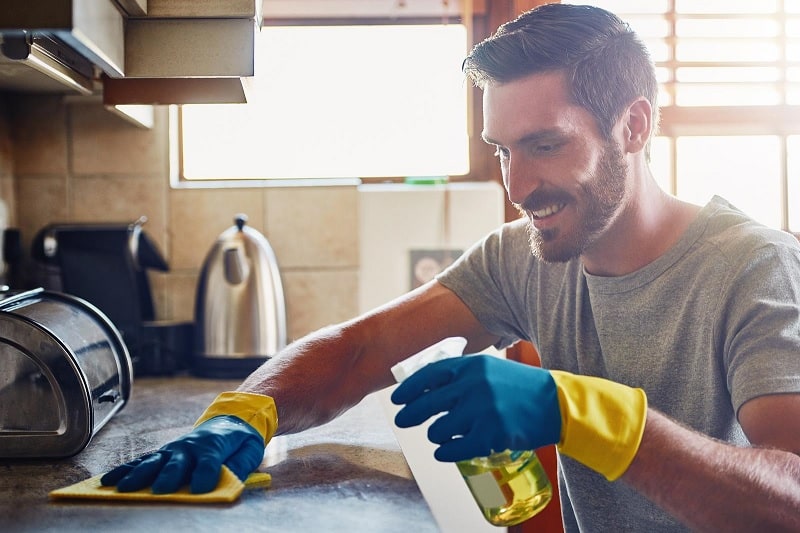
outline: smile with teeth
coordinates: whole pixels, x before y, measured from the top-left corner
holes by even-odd
[[[552,215],[558,212],[564,208],[567,204],[562,202],[562,203],[553,204],[540,209],[530,211],[534,218],[538,219],[547,217]]]

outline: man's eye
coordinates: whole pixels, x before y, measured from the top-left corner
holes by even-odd
[[[558,143],[550,143],[546,144],[535,145],[535,152],[541,154],[549,154],[554,152],[558,150],[561,145]]]
[[[493,155],[498,158],[502,160],[504,160],[508,159],[508,152],[505,148],[496,147],[495,151]]]

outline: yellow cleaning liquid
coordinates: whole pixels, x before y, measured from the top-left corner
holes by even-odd
[[[552,487],[549,479],[534,451],[507,451],[455,463],[488,522],[496,526],[507,526],[519,524],[541,511],[552,499]]]
[[[533,516],[544,508],[552,498],[552,487],[549,479],[534,451],[507,451],[455,463],[487,521],[496,526],[508,526],[518,524]],[[390,368],[398,384],[419,369],[428,364],[449,357],[460,356],[468,343],[464,337],[449,337],[402,361]]]

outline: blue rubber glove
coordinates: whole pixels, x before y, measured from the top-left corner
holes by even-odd
[[[532,450],[545,445],[559,443],[562,423],[556,385],[550,373],[539,368],[487,355],[473,355],[465,357],[444,359],[427,365],[403,381],[393,393],[391,398],[394,404],[407,404],[396,414],[395,423],[400,427],[412,427],[439,413],[446,413],[431,424],[428,431],[429,441],[440,445],[435,452],[436,459],[447,462],[464,460],[506,450]]]
[[[261,464],[266,445],[277,427],[277,419],[273,400],[266,396],[243,393],[222,393],[196,423],[194,430],[157,450],[111,470],[100,479],[103,486],[116,485],[119,492],[131,492],[151,486],[153,494],[172,493],[189,483],[190,492],[196,494],[210,492],[217,487],[223,463],[242,481]]]
[[[446,413],[431,424],[428,431],[429,440],[440,445],[434,456],[441,461],[459,461],[506,450],[534,450],[544,445],[557,444],[560,453],[571,457],[613,481],[623,475],[638,452],[647,420],[648,406],[646,391],[598,377],[577,375],[557,370],[550,371],[489,356],[480,355],[438,361],[427,365],[404,380],[392,395],[393,403],[407,405],[396,414],[395,423],[402,428],[417,425],[439,413]]]

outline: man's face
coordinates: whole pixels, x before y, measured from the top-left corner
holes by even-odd
[[[585,109],[570,102],[562,73],[553,72],[533,75],[510,83],[489,86],[484,89],[484,140],[496,146],[505,185],[510,200],[529,220],[531,248],[536,256],[546,261],[566,261],[589,251],[615,220],[622,207],[627,192],[626,163],[618,145],[600,136],[593,118]]]

